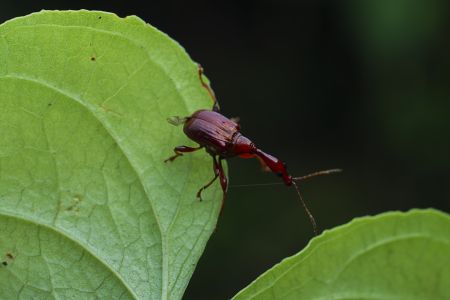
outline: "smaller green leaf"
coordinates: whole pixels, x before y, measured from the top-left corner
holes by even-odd
[[[428,210],[413,210],[407,213],[391,212],[372,217],[358,218],[347,224],[325,232],[310,243],[304,250],[273,267],[236,295],[233,299],[450,299],[450,215],[429,208]]]

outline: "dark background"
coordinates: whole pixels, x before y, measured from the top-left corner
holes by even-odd
[[[450,4],[445,0],[299,1],[289,0],[229,1],[123,1],[119,3],[60,1],[53,3],[42,1],[0,2],[0,22],[43,9],[94,9],[114,12],[120,16],[135,14],[168,34],[184,46],[194,60],[203,64],[226,116],[240,116],[242,131],[263,149],[287,162],[292,175],[302,175],[316,170],[339,167],[344,169],[344,173],[302,182],[303,193],[322,230],[345,223],[358,216],[371,215],[390,210],[407,210],[414,207],[434,207],[450,213]],[[280,186],[230,188],[224,212],[188,287],[185,299],[224,299],[230,297],[280,260],[301,250],[312,236],[312,229],[293,189]],[[229,161],[230,184],[248,184],[280,181],[273,174],[260,172],[257,161],[234,159]]]

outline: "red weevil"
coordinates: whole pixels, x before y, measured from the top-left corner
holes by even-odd
[[[336,169],[317,172],[302,177],[294,178],[287,172],[286,166],[282,161],[275,157],[262,151],[249,139],[241,134],[239,125],[232,119],[227,118],[219,113],[219,105],[213,92],[208,85],[203,80],[203,68],[199,65],[198,72],[201,84],[204,86],[212,98],[214,103],[212,110],[199,110],[187,117],[172,117],[168,118],[168,122],[174,125],[179,125],[184,124],[183,129],[184,133],[192,140],[199,144],[199,147],[179,146],[174,148],[175,154],[164,161],[166,162],[173,161],[184,153],[193,152],[204,148],[213,157],[213,162],[214,178],[200,189],[197,193],[197,197],[201,200],[201,195],[202,191],[209,187],[219,177],[223,193],[222,205],[227,193],[228,181],[222,165],[222,160],[228,158],[238,156],[242,158],[258,158],[264,170],[269,169],[276,174],[281,177],[285,185],[289,186],[294,185],[316,232],[316,225],[313,217],[304,203],[298,188],[294,180],[299,180],[308,178],[313,176],[327,174],[341,171]]]

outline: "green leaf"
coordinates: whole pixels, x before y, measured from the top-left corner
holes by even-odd
[[[213,176],[211,158],[202,151],[185,156],[168,165],[162,161],[173,154],[172,147],[185,144],[193,145],[182,132],[182,128],[172,126],[165,120],[173,115],[186,116],[201,108],[211,108],[212,100],[200,83],[196,65],[179,45],[164,34],[134,16],[122,19],[110,13],[82,11],[45,11],[0,24],[0,263],[0,299],[27,298],[120,299],[180,299],[208,239],[215,228],[222,194],[217,184],[206,191],[202,203],[196,199],[196,191]]]
[[[236,295],[234,299],[450,299],[450,216],[441,212],[429,209],[430,210],[413,210],[407,213],[391,212],[372,217],[357,218],[348,224],[324,232],[321,236],[314,238],[303,251],[283,261],[262,275],[246,288]]]

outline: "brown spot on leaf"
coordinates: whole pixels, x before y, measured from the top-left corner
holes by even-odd
[[[74,211],[78,212],[79,210],[78,205],[81,203],[83,198],[82,195],[78,194],[75,194],[72,199],[73,201],[71,205],[66,208],[66,211]]]

